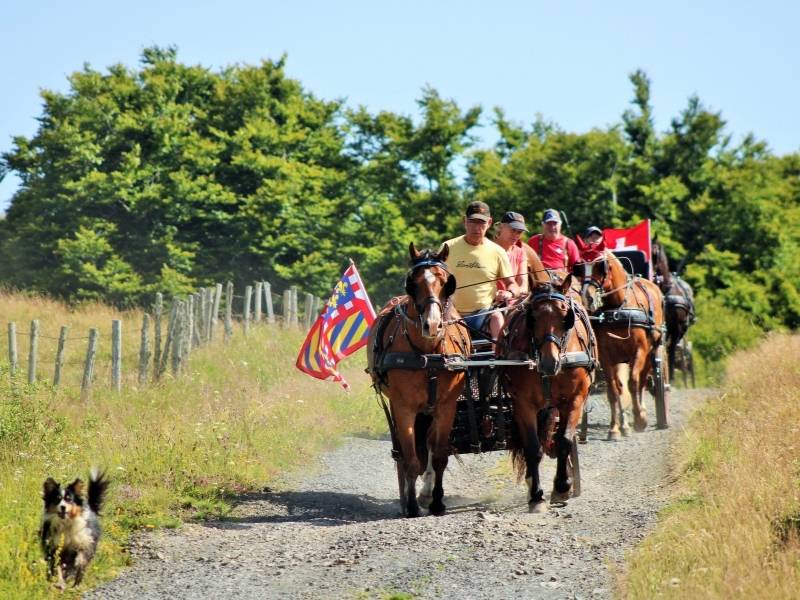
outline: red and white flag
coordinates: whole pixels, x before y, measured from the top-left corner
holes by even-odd
[[[644,252],[648,262],[651,262],[652,253],[650,229],[650,221],[647,219],[630,228],[622,229],[607,228],[603,230],[603,237],[605,244],[605,248],[612,251],[625,250],[640,250]]]

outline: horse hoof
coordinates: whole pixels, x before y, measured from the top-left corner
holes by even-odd
[[[625,426],[621,428],[621,435],[624,437],[629,437],[631,434],[631,429],[629,426]]]
[[[543,500],[539,501],[529,503],[528,510],[529,513],[538,514],[546,513],[548,511],[548,507],[547,503]]]
[[[436,516],[443,516],[446,511],[446,506],[441,502],[437,503],[433,502],[430,506],[429,511],[431,515]]]
[[[566,504],[571,496],[570,489],[565,492],[559,492],[554,489],[551,493],[550,502],[552,504]]]
[[[408,518],[415,518],[420,516],[419,506],[414,506],[412,507],[407,507],[404,511],[404,516]]]
[[[417,499],[420,507],[426,508],[430,507],[433,500],[432,495],[419,495]]]
[[[579,435],[577,439],[578,443],[581,444],[587,444],[588,442],[587,436],[583,435],[584,436]]]
[[[618,441],[621,439],[621,435],[619,431],[609,431],[608,434],[607,439],[610,441]]]
[[[634,418],[634,428],[636,432],[644,432],[647,426],[647,422],[646,418]]]

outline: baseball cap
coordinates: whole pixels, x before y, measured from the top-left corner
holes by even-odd
[[[467,206],[466,213],[466,217],[470,219],[476,219],[486,221],[488,222],[491,218],[489,206],[485,203],[480,201],[474,201]]]
[[[501,219],[501,223],[506,223],[513,229],[526,232],[528,231],[525,225],[525,220],[523,215],[516,212],[510,211],[505,213]]]
[[[551,221],[555,221],[561,224],[562,220],[557,210],[553,209],[546,209],[543,214],[542,223],[546,223]]]
[[[602,231],[599,227],[595,226],[591,226],[584,230],[582,237],[585,239],[589,237],[589,236],[595,233],[602,235]]]

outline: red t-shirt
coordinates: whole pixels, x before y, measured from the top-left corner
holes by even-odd
[[[551,241],[544,238],[542,234],[538,234],[531,237],[527,243],[539,256],[545,268],[560,270],[570,270],[575,263],[580,261],[580,255],[577,246],[573,240],[565,236],[561,235],[556,239]]]

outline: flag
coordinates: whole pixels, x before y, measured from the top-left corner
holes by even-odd
[[[366,344],[370,328],[376,316],[364,286],[354,264],[352,262],[334,288],[330,297],[308,334],[300,350],[296,363],[297,368],[316,378],[340,382],[345,389],[349,391],[349,386],[336,369],[337,363]]]
[[[630,228],[624,229],[619,229],[607,228],[603,230],[603,237],[605,244],[605,248],[612,251],[623,250],[639,250],[644,251],[648,264],[651,260],[652,253],[651,246],[650,221],[647,219]]]

